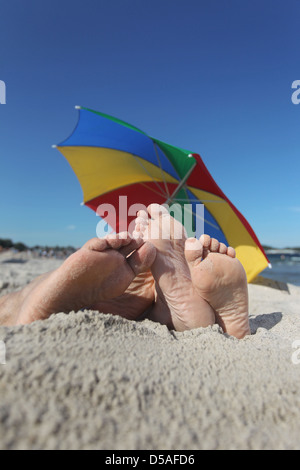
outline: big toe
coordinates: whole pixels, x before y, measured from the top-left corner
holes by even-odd
[[[194,238],[188,238],[185,243],[185,258],[191,269],[196,265],[201,262],[203,253],[203,247],[201,243],[198,239]]]
[[[167,209],[162,205],[160,205],[156,203],[151,203],[147,208],[147,210],[152,219],[156,219],[163,215],[168,215],[169,217],[169,213]]]
[[[154,245],[150,242],[146,241],[143,245],[131,254],[126,260],[130,266],[136,276],[141,273],[148,271],[151,267],[155,260],[156,256],[156,249]]]
[[[178,211],[174,211],[173,215],[171,215],[168,209],[163,205],[155,204],[151,204],[147,209],[152,219],[151,224],[151,236],[157,239],[159,238],[168,240],[172,240],[181,242],[187,240],[187,233],[183,225],[180,220],[181,212],[178,212],[178,219],[176,215]]]

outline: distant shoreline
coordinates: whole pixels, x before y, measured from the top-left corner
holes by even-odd
[[[276,248],[272,249],[265,250],[266,255],[275,255],[279,256],[283,255],[288,256],[300,256],[300,250],[296,248],[295,249],[291,248],[281,249],[274,249]]]
[[[28,246],[22,242],[14,242],[13,240],[9,239],[0,238],[0,252],[7,249],[14,249],[18,251],[30,251],[34,250],[51,251],[59,251],[63,250],[68,251],[78,251],[78,246],[77,248],[70,245],[68,246],[63,246],[57,245],[53,246],[47,245],[40,245]],[[291,247],[279,248],[273,247],[269,245],[262,245],[266,255],[295,255],[300,254],[300,247]]]

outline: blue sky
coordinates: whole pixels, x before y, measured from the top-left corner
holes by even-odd
[[[300,1],[294,0],[155,0],[67,1],[63,0],[5,0],[0,5],[0,79],[6,83],[6,105],[0,105],[0,236],[31,244],[81,245],[96,234],[97,217],[90,209],[81,206],[82,192],[76,177],[62,155],[50,146],[66,139],[75,127],[78,115],[73,106],[80,105],[110,114],[133,124],[159,139],[200,154],[219,186],[249,221],[261,242],[279,247],[300,245],[300,106],[292,103],[292,82],[300,79],[299,55],[300,31]]]

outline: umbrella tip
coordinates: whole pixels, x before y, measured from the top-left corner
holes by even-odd
[[[84,202],[82,202],[81,201],[80,206],[84,206]]]
[[[75,108],[76,109],[81,109],[81,106],[76,105]]]
[[[271,270],[272,268],[272,264],[270,263],[269,262],[268,266]]]
[[[52,148],[57,148],[57,145],[53,144],[55,145],[52,145]]]
[[[189,154],[188,157],[191,158],[194,156],[191,154]]]

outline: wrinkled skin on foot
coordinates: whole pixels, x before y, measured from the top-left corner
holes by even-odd
[[[53,313],[75,311],[85,308],[89,308],[99,302],[116,298],[124,293],[136,276],[148,271],[156,256],[156,251],[153,245],[146,243],[141,239],[133,239],[127,232],[102,239],[95,238],[86,243],[82,248],[68,258],[60,268],[50,274],[43,276],[33,284],[23,299],[18,318],[18,323],[24,324],[40,319],[46,318]]]
[[[139,274],[132,282],[123,294],[113,299],[106,301],[97,301],[91,308],[103,313],[109,313],[118,315],[129,320],[138,320],[145,316],[147,311],[153,304],[155,300],[155,283],[151,271],[147,271],[147,272]]]
[[[241,263],[236,259],[235,250],[206,235],[196,239],[187,239],[183,226],[171,217],[165,207],[153,204],[147,208],[148,213],[140,211],[136,220],[135,236],[139,235],[148,240],[156,247],[157,253],[155,261],[150,269],[155,281],[156,301],[148,316],[151,320],[159,322],[180,331],[193,328],[204,327],[217,323],[222,327],[223,331],[238,338],[242,338],[250,333],[248,314],[248,293],[246,275]]]
[[[244,268],[235,256],[235,250],[220,243],[216,239],[212,239],[207,235],[203,235],[200,240],[192,239],[187,240],[185,252],[190,269],[192,281],[199,295],[209,303],[215,312],[216,322],[222,327],[223,331],[240,339],[250,334],[249,318],[248,313],[248,291],[246,274]]]
[[[148,215],[144,210],[138,213],[134,235],[141,235],[143,239],[151,242],[156,248],[157,254],[151,270],[155,282],[156,298],[154,306],[148,314],[149,319],[165,324],[170,328],[180,331],[201,326],[205,327],[215,323],[214,312],[210,305],[198,294],[193,285],[188,264],[185,258],[184,250],[186,234],[182,225],[173,218],[163,206],[153,204],[148,207]]]

